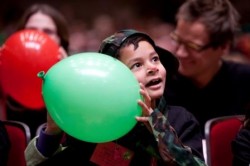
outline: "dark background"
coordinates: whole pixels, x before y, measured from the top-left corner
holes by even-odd
[[[76,17],[82,19],[86,22],[90,22],[95,16],[102,13],[106,13],[115,15],[119,15],[119,11],[124,9],[135,14],[139,17],[146,18],[153,15],[158,17],[164,21],[169,22],[174,22],[174,16],[178,8],[183,2],[185,0],[45,0],[41,1],[31,0],[1,0],[0,9],[0,28],[2,29],[10,24],[15,23],[26,8],[30,5],[36,2],[44,2],[50,4],[55,7],[64,12],[64,15],[70,19],[70,17]],[[241,24],[244,25],[248,24],[250,21],[250,9],[249,0],[230,0],[235,6],[238,10],[241,15]],[[66,9],[68,8],[72,9],[70,12]]]
[[[24,11],[31,5],[38,2],[41,3],[46,3],[58,9],[65,17],[67,22],[70,35],[69,42],[70,43],[69,50],[70,54],[87,51],[94,51],[98,50],[100,44],[103,39],[120,29],[131,28],[146,32],[155,40],[156,44],[171,51],[169,33],[173,30],[175,21],[175,15],[179,7],[185,0],[1,0],[0,7],[0,45],[16,30],[17,24]],[[250,5],[249,4],[250,0],[230,0],[241,16],[240,25],[242,30],[246,35],[250,34]],[[250,47],[249,45],[250,35],[248,36],[246,41],[243,37],[243,50],[248,50],[250,56]],[[112,21],[107,23],[107,18],[104,16],[108,16],[108,20]],[[236,39],[233,45],[237,46],[237,43]],[[103,22],[103,15],[104,17],[105,22]]]

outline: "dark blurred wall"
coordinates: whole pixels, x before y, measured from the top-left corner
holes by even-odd
[[[142,17],[154,16],[154,15],[166,21],[174,21],[174,15],[178,6],[180,2],[176,0],[116,0],[42,0],[44,1],[38,0],[2,0],[0,7],[0,28],[2,28],[6,25],[14,23],[18,20],[20,16],[27,7],[32,4],[36,2],[43,2],[48,3],[56,7],[60,10],[65,10],[67,7],[72,8],[74,13],[65,13],[66,17],[72,17],[72,16],[84,19],[84,20],[89,21],[94,17],[101,13],[119,14],[119,10],[127,9],[136,14]]]
[[[91,21],[91,19],[101,13],[119,14],[119,10],[125,9],[131,10],[131,12],[135,13],[141,17],[146,17],[156,15],[163,20],[169,22],[173,22],[175,14],[178,8],[183,2],[185,0],[42,0],[2,0],[0,7],[0,27],[1,29],[9,24],[14,23],[18,20],[20,16],[27,7],[33,3],[38,2],[43,2],[48,3],[56,7],[60,10],[66,11],[67,7],[73,9],[73,13],[68,12],[65,13],[66,17],[76,17],[81,18],[87,21]],[[236,7],[239,11],[242,16],[241,23],[245,24],[250,22],[250,9],[249,0],[231,0]]]

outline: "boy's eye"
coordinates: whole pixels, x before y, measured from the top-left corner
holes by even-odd
[[[130,69],[138,68],[142,65],[140,63],[136,63],[130,67],[132,68]]]
[[[159,58],[160,57],[157,56],[153,57],[153,61],[157,62],[158,60],[159,62]]]

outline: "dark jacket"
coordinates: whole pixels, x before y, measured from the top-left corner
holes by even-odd
[[[218,72],[209,83],[208,85],[203,88],[199,88],[194,85],[192,81],[180,75],[176,75],[173,79],[167,81],[167,87],[166,91],[164,95],[166,99],[170,105],[177,105],[185,107],[189,111],[194,115],[199,122],[202,128],[200,129],[204,132],[205,123],[210,119],[217,117],[223,116],[243,114],[245,113],[247,104],[250,100],[250,65],[234,63],[235,62],[228,62],[224,61],[221,68]]]
[[[140,123],[138,123],[130,132],[123,137],[119,139],[114,141],[114,142],[127,148],[134,152],[134,156],[131,161],[130,165],[135,166],[141,165],[145,166],[150,165],[150,160],[154,157],[158,159],[157,161],[158,165],[165,165],[159,154],[158,147],[157,143],[153,135],[147,130],[145,126]],[[200,129],[198,123],[190,113],[181,107],[170,106],[165,108],[167,113],[165,116],[168,116],[169,122],[171,126],[175,128],[176,131],[179,138],[185,146],[189,146],[192,150],[192,153],[199,158],[203,160],[202,151],[202,146]],[[52,157],[48,160],[40,164],[41,165],[87,165],[96,165],[89,161],[94,150],[97,144],[92,143],[88,143],[81,141],[79,141],[71,137],[67,137],[67,141],[66,143],[68,147],[63,151]]]
[[[250,164],[250,105],[248,105],[248,110],[245,117],[244,124],[236,136],[236,137],[232,142],[233,161],[233,166],[249,166]]]
[[[10,146],[10,141],[8,135],[8,134],[4,125],[2,121],[0,121],[0,164],[1,166],[5,166],[7,165],[8,157],[10,148],[11,144]]]

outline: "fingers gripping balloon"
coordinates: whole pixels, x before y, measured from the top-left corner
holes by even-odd
[[[9,37],[3,45],[0,54],[0,63],[1,61],[0,69],[1,83],[4,93],[8,95],[14,99],[21,104],[29,108],[38,109],[44,107],[44,104],[41,93],[42,80],[37,77],[37,73],[42,70],[46,71],[54,64],[59,61],[58,56],[59,46],[48,36],[44,33],[34,30],[22,30],[15,33]]]
[[[103,54],[97,53],[80,53],[63,60],[51,67],[45,75],[40,73],[40,75],[43,79],[43,85],[42,90],[45,103],[50,114],[59,127],[72,136],[81,140],[95,143],[112,141],[124,135],[134,127],[136,123],[135,116],[141,115],[141,109],[137,102],[137,100],[141,98],[139,91],[139,84],[131,71],[122,63],[118,60]]]

